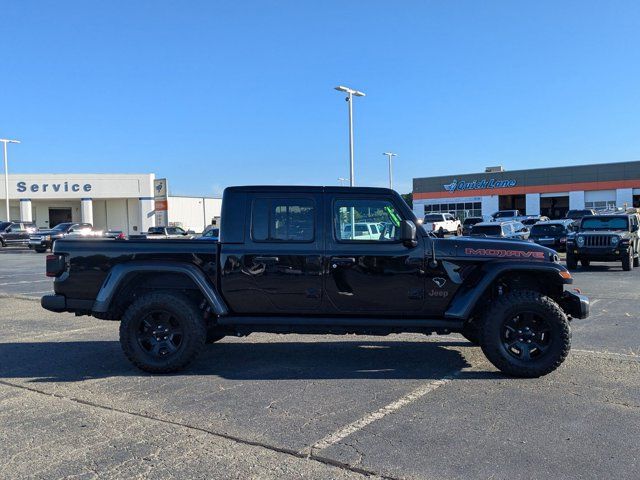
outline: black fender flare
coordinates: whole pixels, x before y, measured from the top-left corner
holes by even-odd
[[[478,301],[490,285],[500,276],[509,272],[522,272],[538,274],[551,274],[557,277],[558,284],[571,284],[573,281],[571,277],[566,278],[561,276],[561,272],[569,272],[563,265],[550,262],[539,263],[533,262],[521,262],[509,260],[498,260],[489,262],[482,266],[481,277],[479,281],[472,286],[466,287],[463,285],[458,291],[450,303],[445,315],[446,318],[458,320],[467,320],[471,315]]]
[[[215,288],[200,269],[192,264],[176,262],[138,262],[134,261],[115,265],[109,272],[100,289],[92,307],[92,312],[103,313],[108,311],[115,295],[123,281],[131,274],[144,273],[175,273],[184,275],[191,279],[204,296],[216,314],[221,316],[228,314],[228,309],[224,301]]]

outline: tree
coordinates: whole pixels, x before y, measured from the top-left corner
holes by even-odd
[[[413,208],[413,194],[411,193],[407,193],[405,194],[401,194],[402,197],[407,204],[410,208]]]

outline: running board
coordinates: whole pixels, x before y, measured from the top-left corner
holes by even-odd
[[[217,318],[217,325],[230,326],[234,325],[243,326],[296,326],[319,327],[352,327],[401,329],[406,328],[415,329],[461,330],[464,322],[458,320],[426,319],[388,318],[382,319],[343,317],[321,317],[307,316],[303,317],[295,316],[288,317],[238,316],[222,316]]]

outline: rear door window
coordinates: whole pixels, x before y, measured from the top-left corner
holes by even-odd
[[[253,240],[259,242],[313,242],[315,234],[315,205],[313,199],[303,198],[256,198],[253,203],[251,228]]]

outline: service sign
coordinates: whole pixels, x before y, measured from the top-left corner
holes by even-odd
[[[167,191],[168,193],[167,180],[164,178],[154,180],[154,205],[156,226],[164,227],[168,226],[168,206]]]

